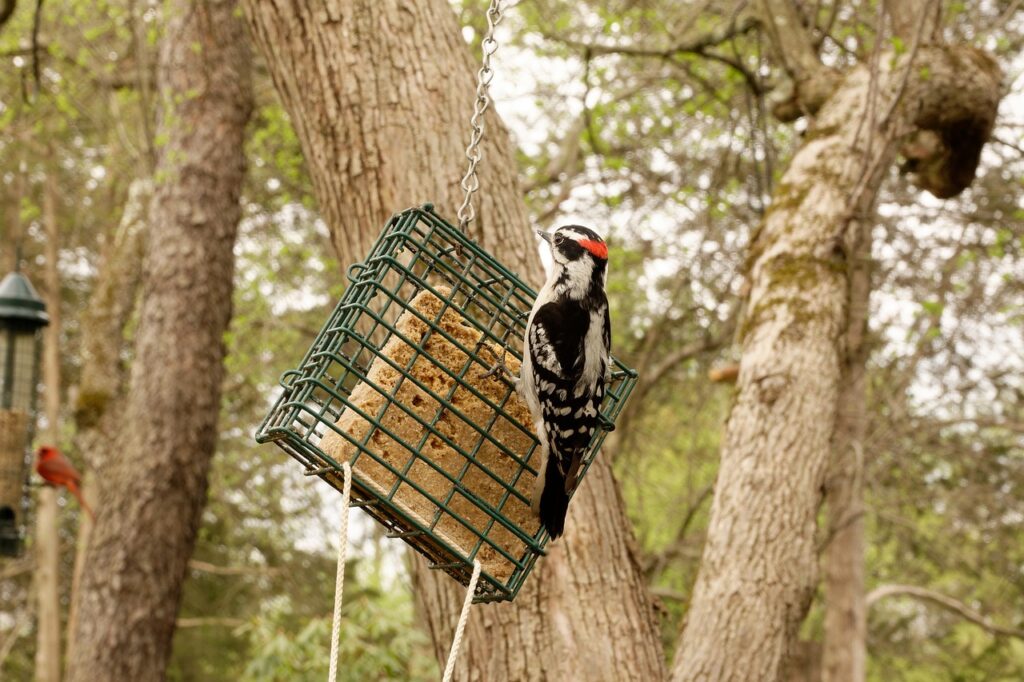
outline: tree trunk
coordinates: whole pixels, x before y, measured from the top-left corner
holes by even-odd
[[[513,604],[484,605],[473,608],[457,667],[456,679],[486,682],[493,680],[625,681],[654,682],[665,679],[664,663],[650,596],[636,560],[634,539],[611,467],[594,465],[588,474],[584,490],[574,498],[570,508],[566,539],[549,545],[549,556],[544,557]],[[413,584],[419,607],[426,620],[438,660],[446,662],[465,591],[461,586],[426,570],[419,561]]]
[[[36,682],[59,682],[61,657],[59,596],[60,537],[57,488],[43,485],[38,496],[35,539],[37,560],[34,580],[37,597],[37,646],[35,654],[34,675]],[[44,442],[59,446],[59,432],[61,375],[60,371],[61,301],[58,265],[59,247],[59,229],[57,219],[58,190],[55,169],[47,169],[43,190],[43,222],[46,235],[45,250],[45,273],[44,277],[49,325],[44,329],[43,370],[46,428],[41,435]]]
[[[973,178],[981,148],[990,133],[1000,95],[998,65],[976,49],[928,47],[897,58],[881,55],[877,85],[879,118],[866,121],[870,75],[866,66],[851,70],[825,105],[780,183],[760,231],[752,238],[749,301],[741,335],[742,353],[736,400],[729,418],[703,560],[673,670],[673,680],[779,680],[816,585],[816,518],[833,440],[844,350],[850,273],[848,257],[854,253],[856,209],[871,201],[894,155],[898,138],[916,130],[931,129],[942,143],[920,183],[938,196],[950,196],[966,187]],[[907,65],[915,57],[927,70]]]
[[[164,680],[184,577],[205,502],[208,469],[216,440],[224,353],[223,336],[230,319],[234,261],[233,248],[240,212],[239,200],[244,176],[243,136],[252,106],[249,50],[234,2],[211,0],[193,3],[177,0],[166,5],[166,27],[158,61],[159,88],[165,99],[159,126],[163,144],[149,222],[152,228],[143,269],[143,296],[122,435],[100,483],[102,504],[82,574],[73,657],[69,664],[69,679],[79,682]]]
[[[362,257],[390,213],[429,200],[452,218],[461,198],[458,182],[463,175],[477,68],[464,43],[452,9],[445,0],[402,3],[395,0],[356,0],[344,3],[264,2],[245,0],[248,20],[304,149],[316,193],[342,264]],[[473,609],[455,678],[461,680],[663,680],[664,667],[653,605],[634,556],[632,532],[607,461],[599,458],[571,506],[567,536],[553,545],[513,604],[481,605]],[[516,165],[507,130],[492,109],[487,115],[477,203],[479,219],[470,227],[473,238],[528,281],[538,286],[542,278],[536,246],[517,186]],[[417,602],[443,665],[465,591],[416,559],[413,570]]]
[[[866,647],[864,479],[866,466],[864,446],[867,424],[865,378],[868,353],[864,343],[871,292],[870,271],[871,244],[870,227],[865,217],[874,213],[873,202],[857,209],[858,218],[851,223],[855,251],[849,266],[849,294],[847,304],[847,325],[843,337],[845,352],[842,366],[831,462],[824,489],[827,515],[826,545],[823,557],[824,575],[824,634],[822,650],[822,682],[863,682],[866,678]],[[923,0],[887,1],[883,3],[894,33],[908,46],[936,32],[941,4]],[[936,11],[928,11],[931,4]]]
[[[266,58],[274,82],[300,140],[321,211],[330,228],[332,240],[341,261],[347,263],[363,257],[391,213],[429,201],[452,220],[464,192],[458,187],[467,165],[464,153],[469,138],[476,69],[448,3],[441,0],[407,3],[392,0],[300,3],[283,0],[262,3],[244,0],[253,37]],[[481,147],[483,158],[478,170],[482,189],[474,198],[478,216],[471,229],[474,238],[530,282],[540,282],[542,272],[527,214],[519,197],[515,158],[505,126],[491,108],[486,116],[486,132]]]
[[[863,489],[865,466],[864,442],[867,425],[865,381],[867,354],[865,342],[871,285],[870,280],[870,222],[865,218],[873,213],[873,207],[865,207],[862,218],[851,223],[853,246],[849,268],[849,287],[846,329],[843,336],[845,355],[842,362],[837,413],[832,446],[832,459],[824,490],[827,510],[827,532],[824,556],[824,643],[822,655],[822,682],[862,682],[866,675],[866,626],[864,558],[865,536]]]
[[[7,205],[4,211],[5,225],[7,232],[4,247],[8,249],[7,258],[4,264],[5,272],[17,270],[20,266],[19,258],[21,254],[19,250],[21,246],[24,232],[21,222],[21,204],[22,198],[25,193],[26,178],[24,173],[15,173],[10,185],[10,194],[6,197]],[[12,168],[20,168],[21,156],[16,149],[12,164]]]
[[[36,563],[33,575],[33,587],[36,597],[36,647],[34,667],[34,678],[36,682],[58,682],[60,678],[61,651],[60,642],[59,577],[58,572],[60,556],[59,518],[58,509],[58,493],[55,487],[45,486],[40,489],[37,499],[35,534],[35,547]]]
[[[106,235],[100,268],[88,307],[81,319],[81,362],[80,379],[74,408],[76,449],[84,464],[82,494],[94,510],[99,508],[96,481],[103,476],[111,451],[110,444],[117,438],[118,426],[123,417],[124,365],[125,330],[135,307],[141,275],[145,221],[152,194],[152,182],[147,178],[134,181],[129,188],[127,201],[119,224]],[[81,524],[78,531],[67,626],[67,658],[72,658],[77,621],[77,606],[86,549],[91,538],[92,524]]]

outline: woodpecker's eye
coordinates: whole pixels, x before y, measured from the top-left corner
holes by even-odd
[[[564,243],[566,239],[563,235],[556,235],[554,239],[555,246],[556,245],[560,245]]]

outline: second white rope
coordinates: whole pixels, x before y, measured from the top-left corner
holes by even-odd
[[[337,555],[337,568],[335,590],[335,597],[332,624],[329,675],[328,682],[335,682],[337,678],[339,641],[340,635],[340,615],[342,603],[348,534],[349,505],[351,490],[352,471],[350,463],[346,461],[342,465],[344,479],[342,499],[343,510],[342,515],[339,545]]]
[[[479,560],[475,560],[472,576],[468,586],[466,595],[443,676],[443,682],[451,682],[456,661],[472,604],[475,591],[481,572],[481,564]]]

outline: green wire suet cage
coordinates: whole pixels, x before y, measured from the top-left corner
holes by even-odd
[[[353,470],[352,501],[386,527],[389,537],[401,538],[429,560],[430,565],[468,586],[475,559],[481,562],[481,577],[474,595],[476,603],[514,599],[549,539],[529,507],[540,454],[528,412],[508,379],[490,370],[501,360],[517,375],[523,335],[536,292],[426,205],[392,216],[366,259],[348,269],[348,288],[298,367],[282,375],[283,391],[256,434],[257,442],[274,442],[303,464],[308,475],[318,475],[340,491],[343,485],[341,462],[348,460]],[[614,360],[612,378],[602,406],[602,426],[593,437],[579,474],[582,478],[636,383],[637,373]]]

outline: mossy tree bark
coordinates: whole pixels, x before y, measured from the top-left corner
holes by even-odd
[[[391,212],[430,200],[452,218],[462,195],[457,185],[463,173],[477,66],[465,44],[450,5],[444,0],[404,3],[393,0],[356,0],[346,2],[244,1],[248,20],[300,139],[320,205],[342,264],[361,257]],[[553,545],[513,604],[478,606],[472,612],[456,674],[457,680],[662,680],[665,674],[653,605],[634,557],[631,529],[608,464],[599,457],[570,510],[567,536]],[[493,111],[488,114],[480,176],[482,189],[476,200],[479,218],[470,228],[473,238],[531,283],[539,285],[542,275],[535,242],[517,184],[516,163],[507,130]],[[446,658],[464,593],[451,579],[429,570],[418,556],[413,563],[416,598],[441,663]]]
[[[244,175],[243,137],[252,106],[249,53],[244,26],[231,0],[174,0],[165,6],[166,24],[158,65],[159,90],[167,95],[161,113],[159,137],[164,138],[149,219],[151,228],[143,271],[143,294],[123,430],[100,484],[97,526],[87,552],[79,591],[76,641],[67,677],[74,682],[154,681],[164,679],[184,579],[206,497],[207,475],[216,440],[224,352],[223,335],[230,319],[234,264],[233,249],[240,212],[239,202]]]
[[[867,97],[872,74],[865,65],[848,72],[822,107],[779,185],[762,226],[752,240],[749,272],[750,290],[741,337],[742,355],[735,402],[728,423],[702,564],[673,669],[673,680],[780,680],[817,582],[816,519],[833,443],[850,311],[851,259],[856,252],[858,210],[871,203],[903,137],[925,129],[933,133],[936,153],[920,166],[919,185],[940,197],[951,196],[971,183],[981,149],[990,132],[1001,93],[999,68],[988,55],[969,47],[923,47],[901,57],[883,53],[876,74],[877,99]]]

